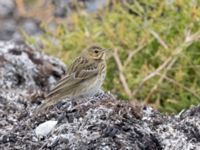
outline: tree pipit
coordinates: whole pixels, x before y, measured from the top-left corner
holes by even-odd
[[[50,92],[47,94],[46,99],[36,111],[34,115],[36,115],[43,110],[54,104],[60,100],[66,98],[75,98],[81,96],[86,97],[90,97],[95,95],[101,87],[105,78],[106,74],[105,49],[95,45],[96,46],[93,45],[84,50],[82,54],[77,58],[74,61],[69,67],[67,73]]]

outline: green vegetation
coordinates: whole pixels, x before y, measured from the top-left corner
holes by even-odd
[[[108,69],[107,78],[104,85],[104,88],[119,96],[122,99],[135,101],[136,100],[150,104],[165,112],[176,112],[189,107],[193,104],[195,105],[200,102],[200,6],[199,0],[169,0],[157,1],[151,0],[147,2],[146,0],[127,2],[116,2],[104,9],[92,14],[88,14],[82,10],[71,13],[67,20],[60,21],[54,33],[49,28],[45,21],[42,26],[44,28],[45,34],[40,37],[40,41],[43,45],[45,51],[50,54],[61,58],[64,62],[69,63],[77,56],[82,49],[93,43],[97,43],[102,46],[110,49],[108,60]],[[29,36],[28,41],[34,44],[35,40]]]

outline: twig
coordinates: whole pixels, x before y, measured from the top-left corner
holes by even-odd
[[[149,80],[155,76],[163,69],[168,65],[172,58],[170,57],[161,65],[153,72],[147,76],[143,79],[135,90],[134,90],[132,95],[135,96],[145,83]]]
[[[197,41],[200,37],[200,32],[198,32],[192,35],[190,35],[190,32],[187,32],[185,39],[185,40],[182,45],[181,45],[175,49],[174,53],[171,55],[169,61],[170,59],[170,63],[171,64],[167,65],[166,71],[165,69],[164,71],[157,83],[157,84],[154,85],[150,92],[147,96],[144,101],[145,101],[147,104],[154,93],[157,89],[158,87],[162,82],[164,78],[164,77],[167,73],[169,69],[173,66],[177,59],[179,55],[184,49],[185,48],[189,46],[195,41]],[[160,73],[158,72],[153,72],[156,73]]]
[[[168,47],[167,44],[163,41],[165,40],[161,40],[163,39],[155,32],[156,31],[150,30],[150,32],[158,41],[167,51]]]
[[[119,77],[122,84],[124,88],[126,93],[129,97],[130,99],[132,95],[131,93],[131,90],[129,88],[125,77],[123,73],[123,67],[118,54],[117,49],[114,49],[114,52],[113,56],[116,62],[119,72]]]
[[[124,63],[123,67],[124,66],[127,66],[130,62],[133,56],[136,54],[146,46],[143,44],[141,45],[137,48],[138,49],[133,50],[129,53],[128,57]]]
[[[192,42],[196,41],[200,39],[200,31],[199,31],[196,33],[192,35],[191,36],[189,31],[187,32],[186,33],[186,37],[183,43],[183,44],[176,48],[175,52],[162,64],[153,72],[144,78],[140,83],[137,88],[137,89],[134,90],[132,95],[135,96],[138,92],[143,86],[146,82],[155,76],[167,66],[168,66],[168,65],[172,60],[174,57],[178,56],[185,47],[187,47],[192,44]],[[153,87],[152,91],[156,90]],[[176,61],[176,60],[177,59],[173,60]]]
[[[23,16],[26,14],[24,2],[24,0],[17,0],[16,2],[17,8],[19,12],[20,15]]]
[[[189,92],[193,95],[198,99],[200,100],[200,95],[199,95],[190,89],[179,83],[173,79],[166,76],[164,76],[164,80],[165,79],[170,82],[177,86],[178,86],[183,89]],[[160,76],[163,74],[158,73],[159,76],[160,74]]]
[[[188,43],[189,45],[193,43],[195,41],[196,41],[200,40],[200,31],[197,32],[191,35],[189,34],[191,34],[190,31],[191,30],[189,30],[185,32],[185,38],[186,36],[185,41],[185,43]]]
[[[172,66],[173,66],[176,61],[178,57],[176,57],[171,60],[171,61],[167,66],[167,68],[166,68],[158,81],[153,87],[147,96],[144,101],[146,103],[148,103],[150,99],[154,93],[157,89],[164,79],[164,77],[167,73],[169,69],[170,70]],[[157,73],[159,73],[158,71]]]

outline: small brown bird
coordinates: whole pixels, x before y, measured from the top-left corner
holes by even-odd
[[[76,58],[74,62],[70,65],[66,75],[62,78],[56,86],[50,91],[46,97],[46,99],[38,109],[36,113],[36,115],[43,110],[54,104],[60,100],[68,97],[71,98],[75,98],[81,96],[86,96],[86,97],[95,95],[101,87],[105,78],[106,74],[105,50],[105,49],[98,46],[93,45],[84,50],[80,57]]]

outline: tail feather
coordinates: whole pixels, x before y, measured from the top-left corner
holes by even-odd
[[[63,98],[65,98],[66,94],[65,90],[61,89],[63,90],[60,90],[57,94],[57,92],[52,95],[46,95],[48,96],[44,99],[46,99],[39,107],[39,109],[38,107],[34,113],[34,115],[38,115],[40,113],[44,111],[48,108],[56,103]]]
[[[53,105],[57,102],[56,99],[58,98],[54,97],[53,97],[46,99],[39,107],[39,109],[38,107],[34,113],[34,115],[38,115],[40,113],[44,111],[48,108]]]

